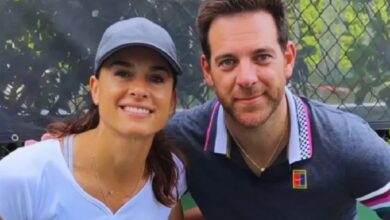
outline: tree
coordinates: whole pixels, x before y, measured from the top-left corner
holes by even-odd
[[[0,119],[3,123],[0,132],[0,142],[11,142],[11,134],[17,134],[21,140],[39,137],[49,122],[61,118],[67,118],[88,108],[90,104],[87,82],[93,71],[94,55],[101,36],[106,27],[118,20],[138,16],[144,16],[165,27],[171,34],[177,46],[179,56],[184,72],[179,82],[179,108],[188,108],[203,102],[213,97],[213,93],[204,86],[198,60],[200,52],[195,25],[195,18],[200,0],[122,0],[108,1],[78,0],[2,0],[0,4],[0,27],[2,31],[0,38],[0,70],[2,77],[0,84]],[[390,104],[390,14],[388,0],[362,1],[345,0],[341,1],[321,0],[289,0],[291,35],[297,42],[299,49],[297,63],[290,85],[293,90],[303,95],[346,107],[350,102],[359,105],[369,102],[377,103],[382,109],[379,115],[375,111],[357,112],[355,108],[346,109],[359,114],[371,122],[377,120],[390,124],[390,114],[388,108]]]
[[[87,88],[88,78],[93,72],[94,55],[101,36],[106,27],[118,20],[138,16],[146,17],[168,29],[178,46],[178,53],[185,73],[181,78],[179,85],[181,106],[186,108],[206,101],[207,89],[203,88],[198,59],[199,49],[197,45],[194,24],[195,11],[198,7],[199,1],[175,1],[171,0],[161,1],[136,1],[120,0],[114,1],[72,0],[4,0],[0,4],[2,10],[0,26],[4,31],[0,38],[0,44],[4,45],[0,50],[0,70],[3,76],[0,85],[0,90],[4,92],[0,99],[0,111],[7,116],[12,116],[15,123],[19,125],[25,124],[24,128],[29,127],[40,128],[29,133],[29,129],[21,131],[17,125],[14,130],[24,139],[33,137],[37,138],[41,134],[48,123],[53,120],[73,115],[88,108],[90,101]],[[10,133],[5,136],[10,137]]]

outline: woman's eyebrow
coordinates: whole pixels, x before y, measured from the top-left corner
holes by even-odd
[[[121,60],[115,60],[109,63],[110,68],[111,67],[117,65],[125,67],[130,68],[134,67],[134,63],[133,65],[132,63]]]
[[[162,65],[154,65],[149,68],[153,71],[162,70],[162,71],[171,72],[171,69],[169,67]]]

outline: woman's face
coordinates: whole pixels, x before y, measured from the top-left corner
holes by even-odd
[[[149,137],[153,135],[164,127],[170,115],[174,112],[176,103],[176,91],[173,87],[174,82],[172,69],[167,61],[159,54],[151,49],[143,47],[129,47],[120,50],[109,57],[103,64],[100,70],[99,77],[93,76],[90,79],[90,84],[93,102],[99,107],[100,121],[98,127],[128,137]]]

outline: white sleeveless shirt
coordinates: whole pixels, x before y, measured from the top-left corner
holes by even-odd
[[[58,140],[47,140],[33,145],[18,149],[0,161],[0,215],[5,220],[47,220],[51,219],[66,220],[109,220],[123,220],[133,219],[152,220],[167,219],[172,209],[163,205],[157,201],[152,190],[151,179],[148,180],[141,190],[114,214],[104,203],[85,192],[75,179],[72,173],[73,156],[72,149],[72,136],[65,138],[65,147],[63,153]],[[182,196],[186,190],[185,173],[182,163],[176,158],[175,160],[180,172],[178,187],[179,194]]]

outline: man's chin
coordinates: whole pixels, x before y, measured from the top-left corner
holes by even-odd
[[[243,127],[250,129],[251,128],[255,128],[262,125],[266,120],[261,117],[257,116],[237,116],[236,114],[235,118],[238,123]]]

